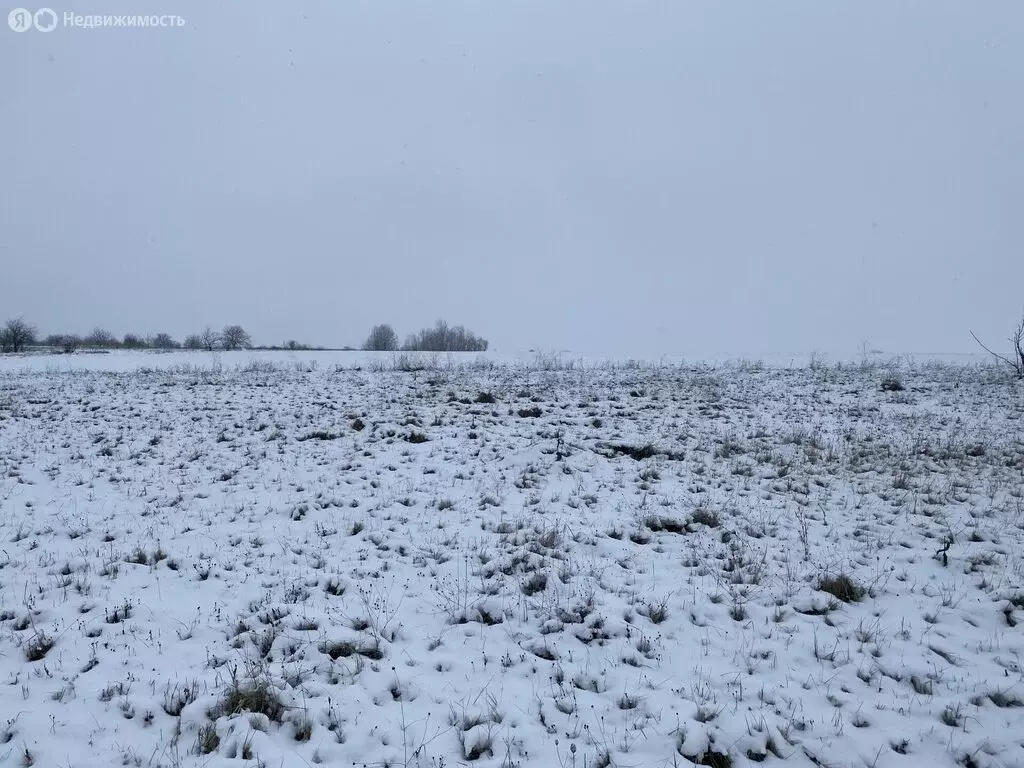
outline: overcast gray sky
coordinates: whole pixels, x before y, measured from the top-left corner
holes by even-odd
[[[24,314],[43,331],[188,332],[239,321],[262,343],[294,338],[323,345],[359,344],[372,323],[390,321],[402,336],[443,316],[488,338],[495,350],[566,349],[588,354],[689,355],[855,352],[863,341],[889,352],[972,350],[968,328],[999,342],[1024,309],[1024,4],[1020,0],[855,2],[731,0],[318,0],[314,2],[95,0],[51,5],[58,14],[181,14],[182,28],[0,31],[0,318]]]

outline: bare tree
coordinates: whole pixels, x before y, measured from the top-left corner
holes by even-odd
[[[221,343],[220,335],[211,328],[208,325],[199,335],[200,348],[204,349],[208,351],[213,351]]]
[[[8,320],[0,332],[0,351],[17,353],[23,351],[28,346],[35,343],[36,337],[36,328],[20,317],[15,319]]]
[[[79,348],[82,346],[82,338],[76,334],[66,334],[61,337],[62,339],[61,347],[64,354],[72,354]]]
[[[74,352],[81,346],[82,340],[79,336],[72,334],[50,334],[44,341],[44,345],[48,347],[60,349],[65,354],[70,354]]]
[[[130,333],[125,335],[121,344],[124,349],[142,349],[148,346],[147,342],[142,337]]]
[[[173,349],[178,347],[178,345],[170,335],[166,333],[158,333],[149,341],[149,345],[153,348],[158,349]]]
[[[223,330],[220,336],[221,344],[225,350],[234,350],[250,348],[252,345],[250,336],[241,325],[228,325]]]
[[[52,334],[43,339],[43,345],[50,348],[59,349],[66,354],[73,353],[81,344],[81,337],[71,334]]]
[[[972,331],[971,335],[980,346],[997,360],[1006,364],[1012,368],[1017,378],[1024,379],[1024,314],[1021,321],[1008,339],[1013,347],[1011,358],[998,354],[987,347]]]
[[[191,350],[198,350],[203,349],[203,340],[200,334],[192,334],[185,337],[183,344],[183,348]]]
[[[486,340],[477,336],[462,326],[451,327],[443,320],[438,320],[433,328],[428,328],[407,337],[403,349],[410,351],[432,351],[447,352],[486,351],[488,344]]]
[[[395,351],[398,347],[398,336],[390,324],[378,324],[373,327],[362,348],[365,351]]]
[[[85,337],[84,342],[85,346],[101,348],[107,348],[119,346],[119,343],[115,336],[109,331],[100,327],[96,327]]]

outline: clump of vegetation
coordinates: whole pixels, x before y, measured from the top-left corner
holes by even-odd
[[[221,741],[214,724],[209,723],[202,726],[198,731],[195,749],[196,754],[208,755],[214,753],[218,748]]]
[[[285,706],[268,678],[261,676],[254,676],[245,682],[234,676],[223,699],[213,713],[214,716],[231,715],[243,712],[263,714],[272,722],[280,723],[285,710]]]
[[[312,440],[318,440],[329,441],[337,439],[340,435],[334,434],[325,430],[316,430],[298,438],[298,441],[302,442]]]
[[[644,519],[644,525],[650,530],[656,532],[666,532],[678,534],[683,534],[688,532],[686,524],[682,521],[677,519],[665,516],[651,515]]]
[[[521,584],[521,590],[525,596],[532,596],[544,590],[547,584],[547,575],[540,571],[536,571],[528,579]]]
[[[463,759],[468,762],[473,762],[485,757],[493,756],[493,746],[494,740],[492,732],[489,728],[485,730],[478,728],[460,731],[458,735]]]
[[[44,658],[54,645],[55,641],[44,632],[38,632],[26,643],[25,650],[26,659],[31,662],[38,661]]]
[[[841,574],[834,577],[829,576],[821,579],[817,585],[817,589],[832,595],[839,600],[849,603],[859,601],[864,597],[866,590],[847,575]]]
[[[294,720],[294,737],[297,742],[306,742],[310,740],[313,729],[313,722],[310,716],[306,713],[302,713]]]
[[[180,716],[183,710],[197,698],[199,690],[198,681],[192,681],[191,683],[180,686],[176,684],[172,687],[169,682],[165,689],[162,707],[167,714],[176,717]]]
[[[333,660],[340,658],[347,658],[355,655],[358,651],[358,647],[355,643],[347,641],[338,641],[340,642],[325,643],[320,649],[329,656]]]
[[[346,587],[345,583],[338,579],[331,578],[326,581],[323,587],[326,594],[337,597],[342,596],[345,592],[347,587]]]
[[[650,601],[637,612],[646,617],[654,624],[661,624],[668,618],[668,598],[658,601]]]
[[[1017,708],[1024,707],[1024,702],[1018,695],[1008,691],[994,691],[988,695],[989,699],[998,707],[1003,708]]]
[[[658,451],[653,444],[649,443],[640,446],[636,446],[625,444],[616,444],[608,446],[612,453],[616,455],[625,455],[637,460],[641,460],[650,458],[658,454]]]
[[[960,728],[964,721],[962,704],[948,704],[940,714],[940,719],[942,723],[952,728]]]
[[[905,390],[905,386],[901,379],[893,374],[883,378],[880,385],[881,390],[885,392],[896,392]]]
[[[685,732],[680,731],[676,737],[676,752],[692,764],[700,766],[709,766],[712,768],[732,768],[733,764],[733,758],[726,752],[718,752],[714,747],[714,742],[712,741],[709,749],[694,755],[683,753],[683,746],[685,739]]]
[[[708,766],[711,768],[732,768],[733,764],[733,760],[728,753],[716,752],[710,751],[698,756],[693,761],[695,765]]]
[[[120,607],[116,608],[112,611],[107,611],[105,615],[106,623],[111,624],[121,623],[131,617],[132,613],[132,607],[130,603],[127,599]]]
[[[703,507],[699,507],[690,515],[690,522],[692,523],[705,525],[709,528],[717,528],[720,524],[720,520],[717,514],[713,511]]]
[[[385,657],[378,641],[364,642],[360,644],[348,641],[334,641],[322,643],[319,649],[333,660],[341,658],[348,658],[358,655],[371,660],[380,660]]]

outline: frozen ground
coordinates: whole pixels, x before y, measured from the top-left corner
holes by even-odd
[[[261,365],[286,366],[306,370],[346,368],[393,369],[409,363],[437,368],[462,367],[513,366],[540,369],[554,369],[606,367],[650,367],[687,366],[750,367],[755,361],[734,355],[714,360],[696,360],[678,354],[662,355],[652,358],[623,356],[593,356],[567,351],[529,349],[502,353],[378,353],[355,351],[269,351],[251,350],[227,352],[161,351],[116,351],[104,353],[0,355],[0,372],[54,372],[71,370],[125,372],[142,369],[167,370],[200,367],[221,371]],[[936,363],[963,365],[984,365],[991,359],[987,354],[959,353],[914,353],[896,356],[875,352],[868,355],[833,355],[823,352],[781,353],[756,358],[756,365],[785,368],[840,364],[917,365]]]
[[[0,372],[0,766],[69,766],[539,766],[546,768],[771,764],[873,767],[1024,765],[1024,389],[992,368],[942,365],[765,367],[606,366],[506,365],[484,360],[392,371],[384,358],[344,370],[303,353],[239,366],[200,355],[6,358]]]

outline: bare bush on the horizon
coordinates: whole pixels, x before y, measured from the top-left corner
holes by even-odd
[[[371,329],[370,333],[362,347],[363,351],[396,351],[398,348],[398,338],[397,334],[391,325],[386,323],[376,325]]]
[[[55,349],[60,349],[63,354],[70,354],[76,351],[82,345],[82,340],[80,336],[73,334],[52,334],[43,339],[43,346]]]
[[[165,333],[158,333],[149,340],[149,347],[156,349],[173,349],[179,346],[169,334]]]
[[[489,343],[484,339],[467,330],[464,326],[449,327],[446,321],[439,319],[433,328],[426,328],[415,334],[408,336],[402,348],[406,351],[425,352],[479,352],[486,351]]]
[[[83,343],[84,346],[99,348],[110,348],[120,346],[116,337],[109,331],[100,327],[96,327],[84,338]]]

